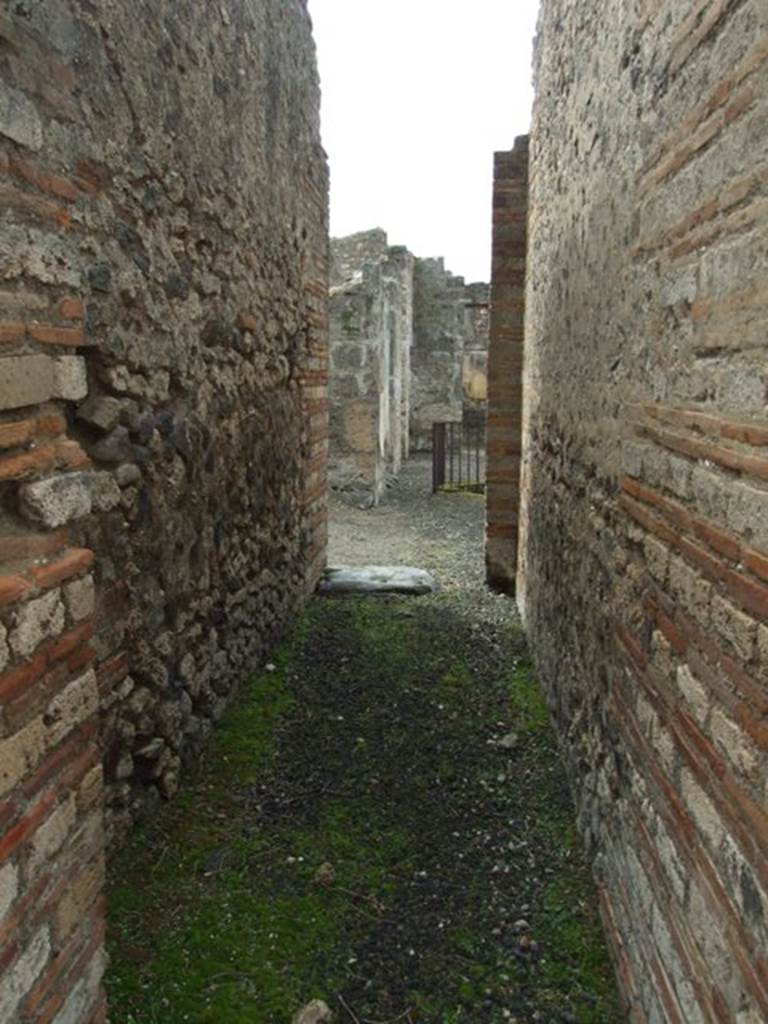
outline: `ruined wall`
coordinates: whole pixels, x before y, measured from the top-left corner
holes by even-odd
[[[330,264],[330,282],[332,287],[341,286],[361,277],[364,265],[375,264],[386,256],[389,246],[387,233],[381,227],[359,232],[350,235],[331,239]]]
[[[403,457],[408,456],[408,417],[410,390],[410,353],[412,341],[413,256],[403,247],[388,247],[386,234],[379,229],[331,241],[332,263],[329,336],[330,354],[330,482],[336,488],[360,492],[376,505],[383,493],[388,476],[398,475]]]
[[[464,279],[446,271],[443,258],[416,259],[414,270],[414,318],[411,363],[410,443],[413,450],[430,450],[432,445],[432,424],[437,421],[461,422],[463,413],[463,361],[466,324],[466,299]]]
[[[488,385],[488,360],[490,317],[490,287],[487,283],[478,282],[466,286],[465,297],[465,315],[462,376],[464,419],[483,421],[485,415]]]
[[[526,342],[526,509],[518,590],[535,657],[562,731],[566,756],[603,892],[603,907],[634,1021],[753,1024],[768,1019],[768,803],[765,714],[768,710],[768,292],[768,8],[762,0],[587,0],[544,0],[536,60],[536,101],[532,138]]]
[[[327,443],[325,308],[327,300],[326,167],[319,143],[318,92],[309,21],[303,0],[226,0],[215,5],[148,0],[102,6],[65,0],[13,0],[0,15],[0,554],[0,825],[0,1019],[79,1024],[101,1020],[103,803],[106,796],[110,832],[127,829],[139,808],[175,792],[183,760],[196,754],[237,683],[258,663],[315,581],[323,564]]]

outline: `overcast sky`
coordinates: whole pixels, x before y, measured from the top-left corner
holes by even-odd
[[[323,136],[331,167],[331,233],[337,236],[378,226],[388,230],[390,244],[404,244],[419,256],[445,256],[447,268],[471,281],[490,279],[492,152],[511,148],[515,136],[528,132],[531,104],[531,52],[539,0],[475,0],[471,4],[450,0],[309,0],[318,50],[323,98]]]

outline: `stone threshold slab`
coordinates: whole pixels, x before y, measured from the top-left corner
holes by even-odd
[[[437,588],[434,578],[425,570],[406,566],[366,566],[364,567],[337,567],[327,569],[319,585],[318,590],[320,594],[401,594],[422,595],[435,592]]]

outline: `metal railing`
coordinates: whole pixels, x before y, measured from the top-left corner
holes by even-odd
[[[482,492],[485,487],[485,431],[483,422],[435,422],[432,429],[432,486],[433,492],[440,490],[466,490]]]

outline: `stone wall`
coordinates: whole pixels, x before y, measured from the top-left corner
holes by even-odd
[[[443,259],[417,259],[405,247],[389,247],[386,233],[378,228],[331,241],[330,367],[330,476],[333,487],[361,491],[377,504],[390,476],[396,476],[410,449],[431,450],[433,422],[472,420],[482,425],[486,404],[489,325],[489,286],[481,282],[466,286],[463,279],[446,272]]]
[[[486,579],[493,588],[510,591],[514,589],[518,556],[522,430],[522,385],[528,198],[528,137],[519,137],[512,151],[495,153],[494,165],[491,308],[488,365],[488,401],[486,413]]]
[[[364,267],[369,264],[375,264],[385,257],[389,248],[387,232],[380,228],[375,228],[350,235],[331,239],[330,270],[330,282],[332,287],[337,287],[361,278]]]
[[[239,681],[258,664],[316,581],[324,559],[327,440],[326,364],[327,240],[325,159],[319,144],[319,97],[308,14],[303,0],[252,0],[180,5],[164,0],[98,5],[65,0],[11,0],[0,16],[0,560],[0,824],[0,1019],[79,1024],[101,1021],[103,802],[111,835],[127,829],[140,809],[174,793],[184,761],[195,756]]]
[[[332,241],[332,281],[330,305],[330,480],[333,487],[359,492],[376,505],[383,493],[388,476],[396,476],[408,451],[408,417],[410,393],[410,355],[412,340],[413,256],[403,247],[389,247],[385,233],[377,229]]]
[[[483,421],[485,416],[488,386],[488,360],[490,317],[490,286],[484,283],[474,283],[466,286],[465,299],[465,318],[462,375],[464,419]]]
[[[432,445],[432,424],[437,421],[461,422],[463,415],[463,365],[465,333],[467,329],[466,312],[466,293],[464,279],[446,271],[443,258],[416,259],[414,270],[414,315],[411,371],[410,444],[417,451],[430,450]]]
[[[768,362],[768,8],[763,0],[584,0],[544,0],[536,58],[536,98],[531,149],[530,237],[526,316],[525,511],[518,592],[537,663],[561,731],[586,837],[595,855],[605,918],[634,1022],[755,1024],[768,1018],[768,802],[765,716],[768,709]]]

